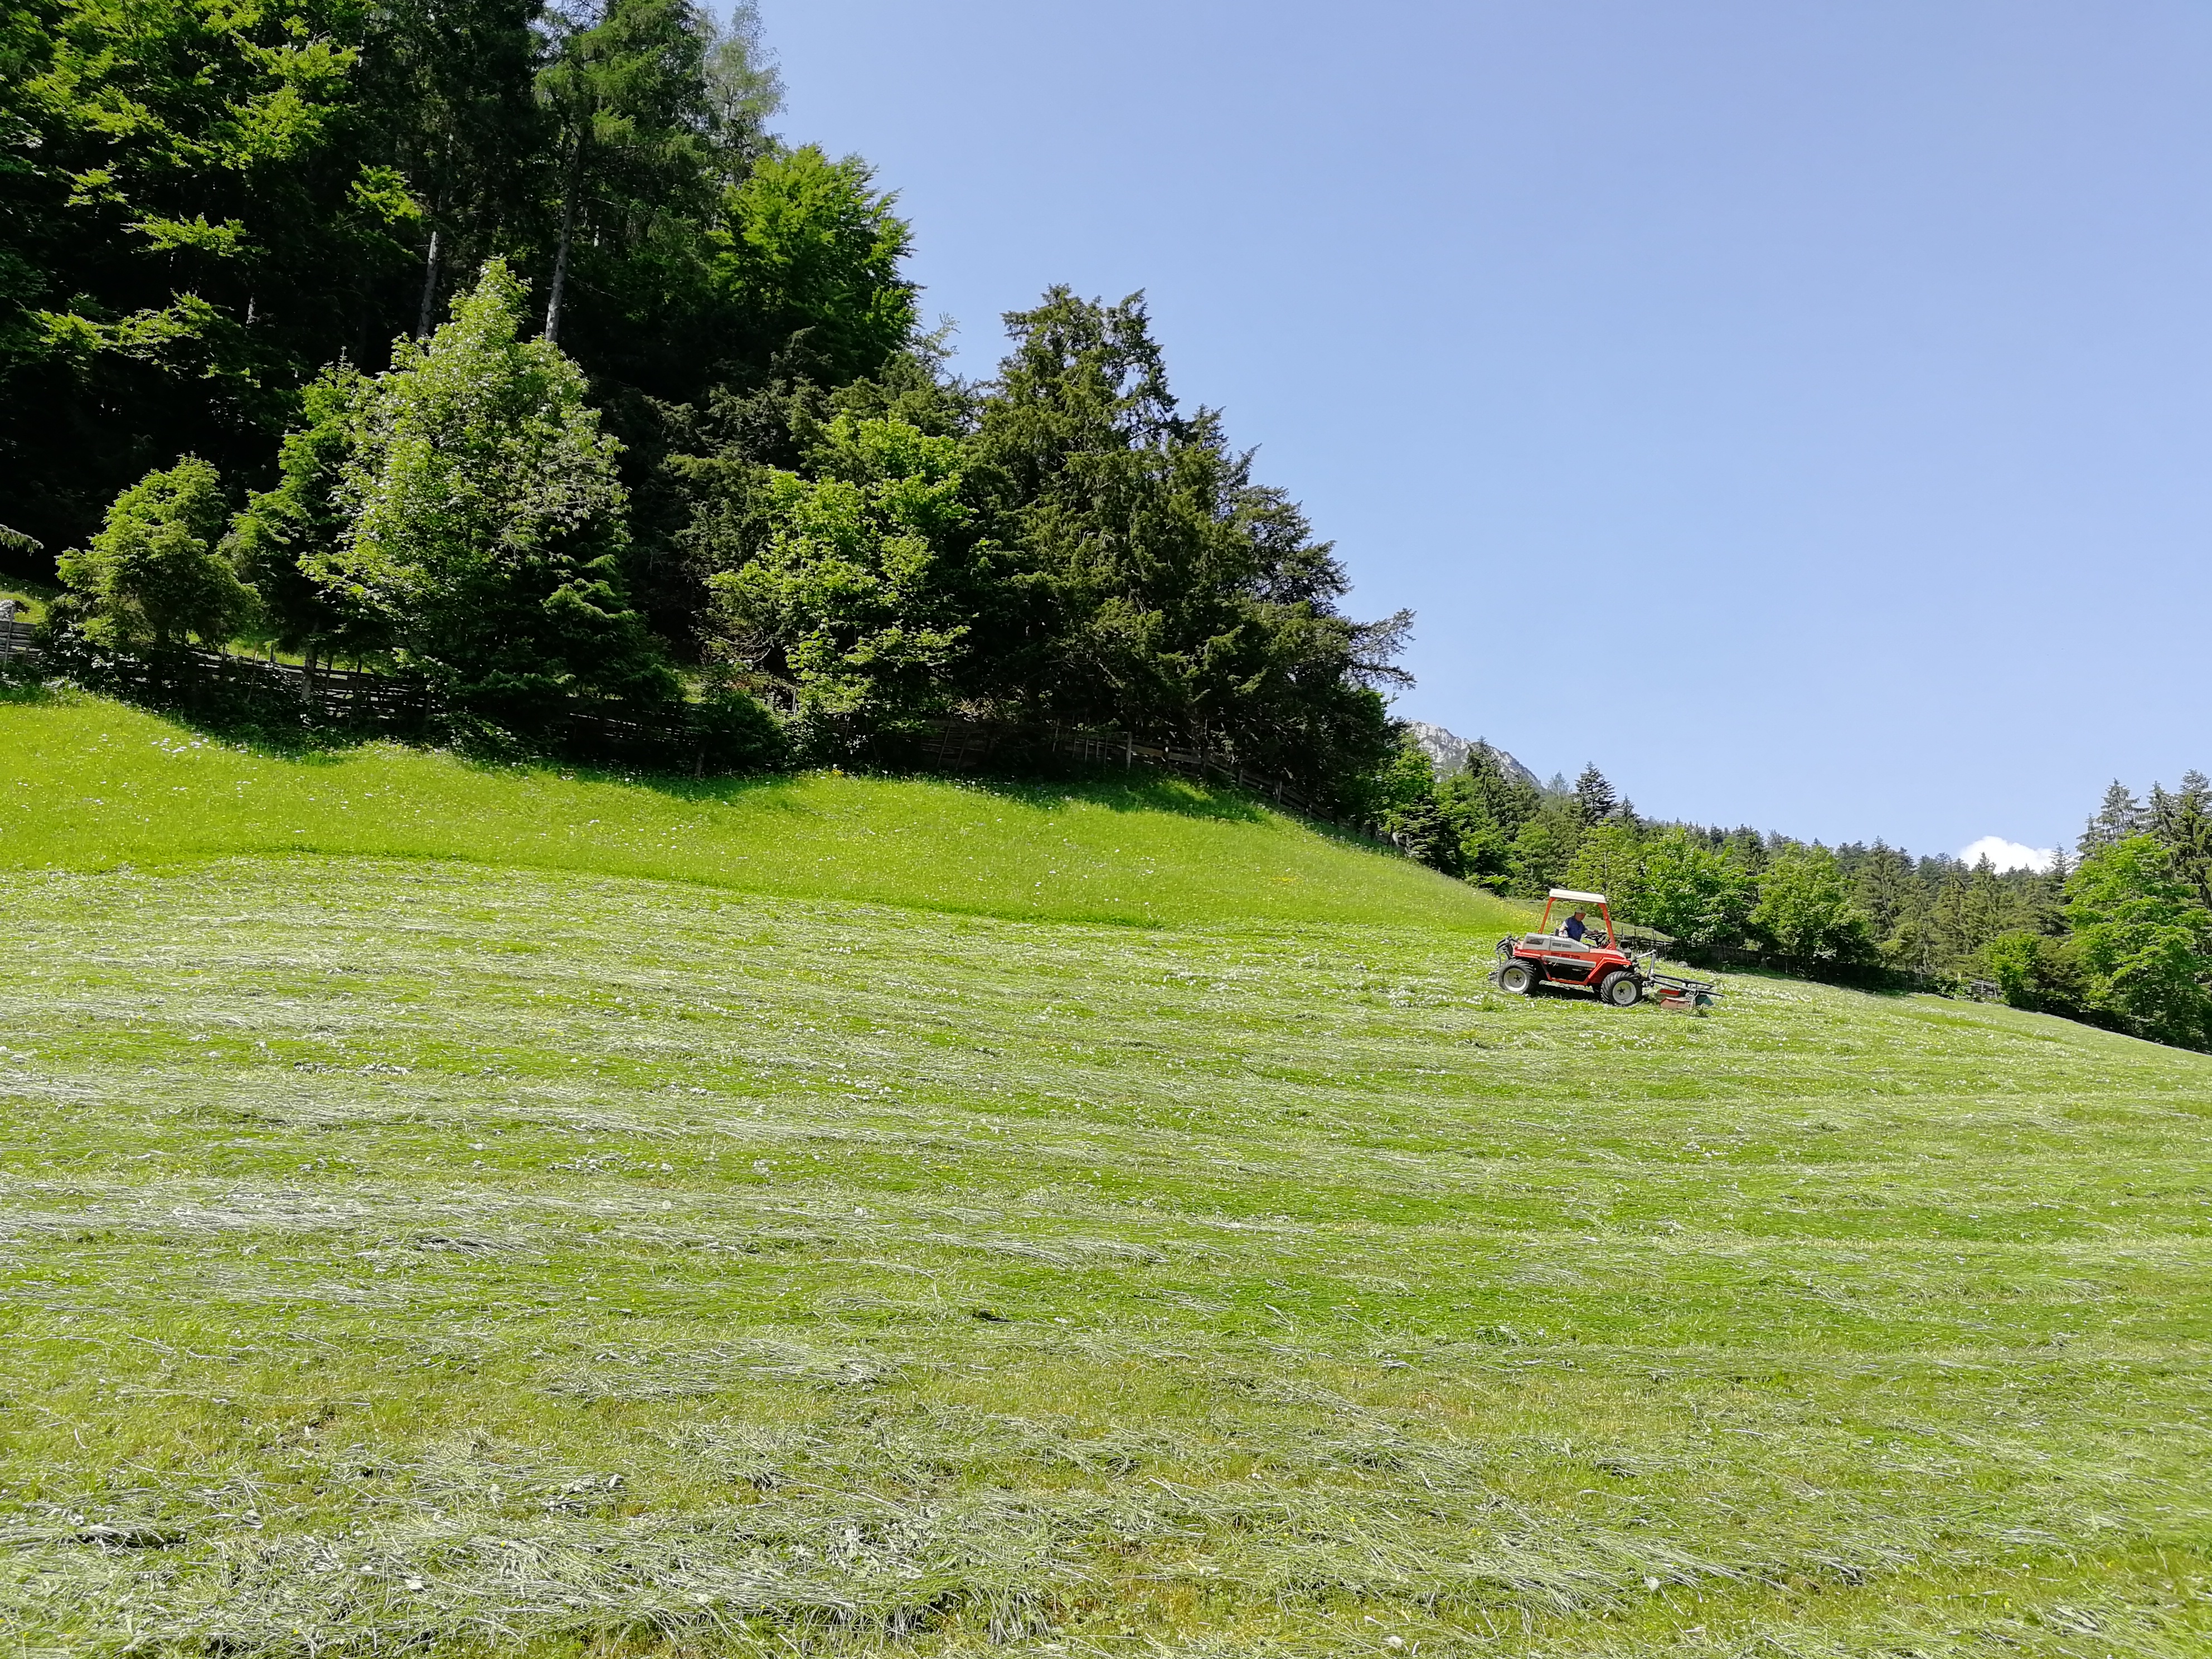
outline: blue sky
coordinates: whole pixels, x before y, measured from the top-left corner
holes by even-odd
[[[1225,409],[1231,432],[1339,544],[1364,616],[1409,606],[1420,616],[1401,712],[1500,743],[1546,775],[1595,760],[1644,812],[1952,852],[1990,834],[2040,848],[2070,839],[2113,775],[2142,787],[2212,763],[2212,9],[2148,0],[2118,8],[2039,3],[1379,3],[1004,0],[762,0],[788,88],[785,135],[866,155],[915,222],[926,310],[955,319],[961,368],[987,374],[1002,342],[998,317],[1058,281],[1107,298],[1146,289],[1180,396]]]

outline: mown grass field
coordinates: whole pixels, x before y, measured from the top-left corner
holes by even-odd
[[[686,1653],[2202,1655],[2212,1648],[2212,1060],[2011,1011],[1738,976],[1711,1019],[1501,996],[1483,982],[1504,907],[1401,863],[1180,786],[1002,790],[853,779],[659,788],[381,751],[307,762],[246,755],[111,704],[0,705],[0,1653]]]

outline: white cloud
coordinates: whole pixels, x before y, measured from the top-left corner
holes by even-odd
[[[1987,855],[1999,872],[2021,867],[2044,872],[2051,868],[2056,854],[2053,849],[2038,849],[1995,836],[1984,836],[1960,852],[1959,858],[1971,866]]]

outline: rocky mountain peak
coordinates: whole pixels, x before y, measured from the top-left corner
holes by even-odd
[[[1448,775],[1466,769],[1471,752],[1478,749],[1487,750],[1507,777],[1540,788],[1543,781],[1528,768],[1509,753],[1483,739],[1467,740],[1442,726],[1422,721],[1412,721],[1407,724],[1415,738],[1434,764],[1440,776]]]

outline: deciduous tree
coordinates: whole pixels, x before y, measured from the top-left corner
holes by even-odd
[[[149,475],[118,497],[88,549],[64,555],[59,572],[84,606],[83,632],[94,642],[126,649],[168,650],[195,636],[204,645],[217,647],[229,641],[252,610],[252,596],[217,549],[228,513],[220,476],[212,464],[189,455],[172,468]]]
[[[2152,836],[2124,836],[2087,855],[2069,882],[2068,918],[2094,999],[2122,1017],[2131,1030],[2157,1041],[2198,1048],[2212,1046],[2212,915],[2174,869],[2171,853]]]
[[[1847,969],[1872,963],[1875,955],[1869,919],[1856,903],[1849,884],[1831,850],[1818,845],[1793,844],[1784,847],[1759,877],[1758,902],[1747,921],[1752,934],[1782,958],[1803,967],[1821,969]]]
[[[349,527],[339,546],[309,569],[382,616],[402,660],[424,671],[452,704],[522,728],[556,715],[576,697],[665,702],[677,685],[621,589],[619,562],[627,535],[614,447],[586,400],[583,374],[550,342],[532,338],[526,288],[495,260],[428,343],[401,343],[392,368],[370,383],[338,494]]]
[[[712,635],[727,657],[783,684],[804,719],[838,745],[851,746],[881,732],[901,731],[946,708],[957,697],[989,549],[977,544],[974,511],[963,501],[959,444],[898,421],[847,416],[833,420],[811,459],[815,477],[771,469],[758,494],[766,539],[752,559],[709,579],[716,618]]]
[[[1678,827],[1653,838],[1644,847],[1641,886],[1633,918],[1692,947],[1733,944],[1741,939],[1746,920],[1757,896],[1752,877],[1729,851],[1717,848]]]

